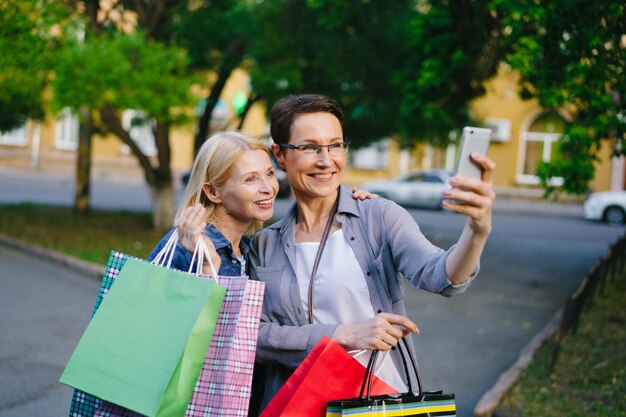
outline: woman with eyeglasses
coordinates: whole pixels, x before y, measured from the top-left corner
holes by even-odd
[[[467,222],[457,243],[447,250],[436,247],[424,237],[415,221],[406,210],[386,199],[354,200],[341,184],[346,167],[349,143],[344,136],[343,114],[335,101],[317,94],[283,97],[270,111],[271,149],[280,166],[286,171],[296,202],[282,220],[258,233],[253,240],[250,257],[251,277],[267,283],[257,351],[257,362],[265,366],[264,376],[255,375],[255,385],[265,387],[260,409],[264,408],[294,370],[323,336],[328,336],[349,351],[362,350],[391,350],[405,335],[418,333],[418,327],[407,315],[402,284],[398,277],[400,272],[414,287],[448,296],[463,292],[477,275],[479,259],[491,229],[491,214],[494,197],[491,180],[496,165],[484,155],[473,155],[473,160],[483,171],[482,180],[452,179],[453,188],[446,191],[444,197],[466,204],[443,203],[446,209],[467,215]],[[406,391],[399,352],[395,348],[377,376],[400,391]],[[360,360],[365,362],[369,359],[361,355]]]

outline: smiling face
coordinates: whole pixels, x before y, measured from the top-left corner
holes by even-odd
[[[279,163],[286,171],[295,196],[299,200],[308,200],[332,196],[334,198],[337,188],[342,181],[346,165],[346,154],[342,153],[331,156],[327,148],[322,148],[319,154],[307,154],[301,151],[293,149],[280,149],[275,143],[272,148]],[[327,145],[344,141],[341,125],[338,119],[332,114],[323,112],[304,113],[297,116],[291,126],[289,144],[297,146],[309,144],[322,145]]]
[[[249,150],[244,152],[234,165],[229,169],[229,177],[223,185],[216,189],[207,188],[206,192],[211,195],[211,199],[216,205],[216,214],[220,221],[233,221],[245,225],[255,220],[266,221],[272,217],[274,203],[278,190],[278,182],[275,176],[273,165],[267,153],[261,150]]]

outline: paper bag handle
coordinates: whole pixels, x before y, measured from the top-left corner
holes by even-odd
[[[403,344],[410,359],[413,370],[415,374],[418,386],[418,392],[420,396],[423,394],[421,380],[417,364],[410,352],[406,339],[403,337],[397,347],[400,352],[407,379],[408,391],[409,393],[413,392],[412,384],[409,373],[409,367],[403,350],[401,344]],[[371,401],[371,389],[376,359],[378,355],[379,350],[374,350],[367,365],[365,374],[361,388],[359,398],[362,398],[367,385],[367,399]]]
[[[151,263],[155,265],[165,267],[169,269],[171,265],[175,251],[178,240],[178,230],[176,227],[170,235],[168,239],[163,247],[157,254]]]
[[[198,275],[203,273],[204,262],[205,258],[208,262],[213,276],[216,280],[218,275],[216,271],[210,255],[210,252],[206,243],[203,237],[206,235],[202,234],[198,237],[192,258],[192,259],[188,273],[193,273],[192,268],[195,260],[196,262],[196,269],[195,273]]]
[[[203,273],[204,259],[207,259],[213,276],[217,277],[217,273],[211,258],[209,250],[203,238],[204,234],[201,234],[199,237],[193,252],[190,266],[187,272],[199,275]],[[160,266],[170,269],[171,265],[179,238],[177,227],[171,234],[163,247],[157,254],[151,263]],[[192,268],[196,262],[196,269]]]

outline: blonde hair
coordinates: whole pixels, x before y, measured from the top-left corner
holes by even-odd
[[[182,199],[176,214],[174,224],[178,224],[185,209],[196,204],[201,204],[206,208],[205,221],[210,224],[214,223],[216,212],[216,205],[207,196],[204,190],[204,186],[207,182],[217,188],[222,187],[229,178],[231,168],[244,152],[251,150],[262,150],[269,155],[269,150],[261,141],[236,131],[221,131],[210,136],[199,149],[192,167],[189,180],[184,190]],[[253,220],[245,234],[251,235],[262,228],[263,222],[259,220]]]

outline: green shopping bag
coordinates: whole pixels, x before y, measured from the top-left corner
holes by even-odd
[[[182,416],[185,412],[203,364],[226,290],[212,280],[158,266],[130,258],[126,262],[109,292],[89,324],[60,379],[63,383],[108,401],[148,416]]]

